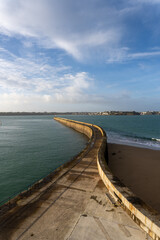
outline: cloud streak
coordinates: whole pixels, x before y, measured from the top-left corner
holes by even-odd
[[[80,60],[87,56],[87,52],[89,53],[91,49],[101,46],[105,46],[107,48],[111,48],[118,44],[121,37],[121,26],[119,23],[120,20],[117,16],[117,12],[113,7],[102,4],[98,4],[100,1],[81,1],[81,5],[75,1],[41,0],[30,0],[26,1],[20,0],[2,0],[0,3],[0,32],[9,36],[21,35],[34,38],[43,46],[47,48],[60,48],[64,50],[69,54]]]
[[[144,59],[153,57],[160,56],[160,51],[140,52],[130,53],[129,50],[131,49],[127,48],[118,48],[120,49],[115,49],[112,51],[111,52],[106,62],[109,63],[120,63],[127,62],[133,60],[140,59]]]
[[[128,58],[134,59],[139,58],[151,57],[158,56],[160,55],[160,51],[155,51],[153,52],[140,52],[136,53],[128,54]]]

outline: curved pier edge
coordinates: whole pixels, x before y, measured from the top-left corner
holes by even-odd
[[[100,131],[101,137],[97,139],[100,141],[100,145],[97,157],[97,163],[99,174],[109,192],[116,202],[122,206],[122,207],[140,227],[155,240],[160,240],[160,215],[156,213],[153,209],[146,205],[141,199],[137,197],[122,183],[121,183],[119,179],[113,175],[107,165],[108,158],[106,160],[107,144],[107,138],[105,133],[103,129],[99,126],[87,123],[72,120],[63,118],[56,117],[53,119],[86,135],[90,138],[92,137],[96,130]]]

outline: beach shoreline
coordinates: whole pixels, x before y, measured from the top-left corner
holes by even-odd
[[[107,136],[108,142],[107,140],[108,144],[112,144],[121,145],[130,146],[138,148],[141,148],[155,150],[160,151],[160,145],[158,140],[151,140],[147,142],[148,141],[144,142],[139,141],[138,143],[136,137],[135,139],[133,138],[123,140],[125,139],[115,139],[117,138],[111,139]],[[135,140],[136,138],[136,142]],[[107,135],[107,132],[106,133]]]
[[[145,148],[126,145],[112,143],[108,143],[109,167],[114,175],[120,179],[122,183],[124,183],[127,187],[147,204],[160,213],[160,176],[159,172],[160,168],[160,150],[154,150]]]

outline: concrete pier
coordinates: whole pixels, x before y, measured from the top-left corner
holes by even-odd
[[[97,158],[102,141],[103,136],[103,131],[91,125],[79,124],[75,122],[74,128],[83,133],[87,134],[91,139],[87,147],[73,160],[56,171],[55,173],[31,188],[30,190],[25,192],[9,203],[1,208],[0,223],[0,240],[16,240],[21,239],[26,240],[30,239],[37,240],[61,240],[65,239],[72,240],[129,240],[138,240],[151,239],[126,213],[110,194],[103,182],[99,174],[97,166]],[[66,125],[71,126],[71,122],[67,122]],[[61,122],[60,118],[56,120]]]

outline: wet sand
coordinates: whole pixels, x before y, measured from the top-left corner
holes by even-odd
[[[160,151],[143,148],[134,147],[130,146],[114,144],[108,144],[109,160],[109,166],[113,174],[116,176],[129,188],[139,197],[145,202],[153,208],[160,213]]]

